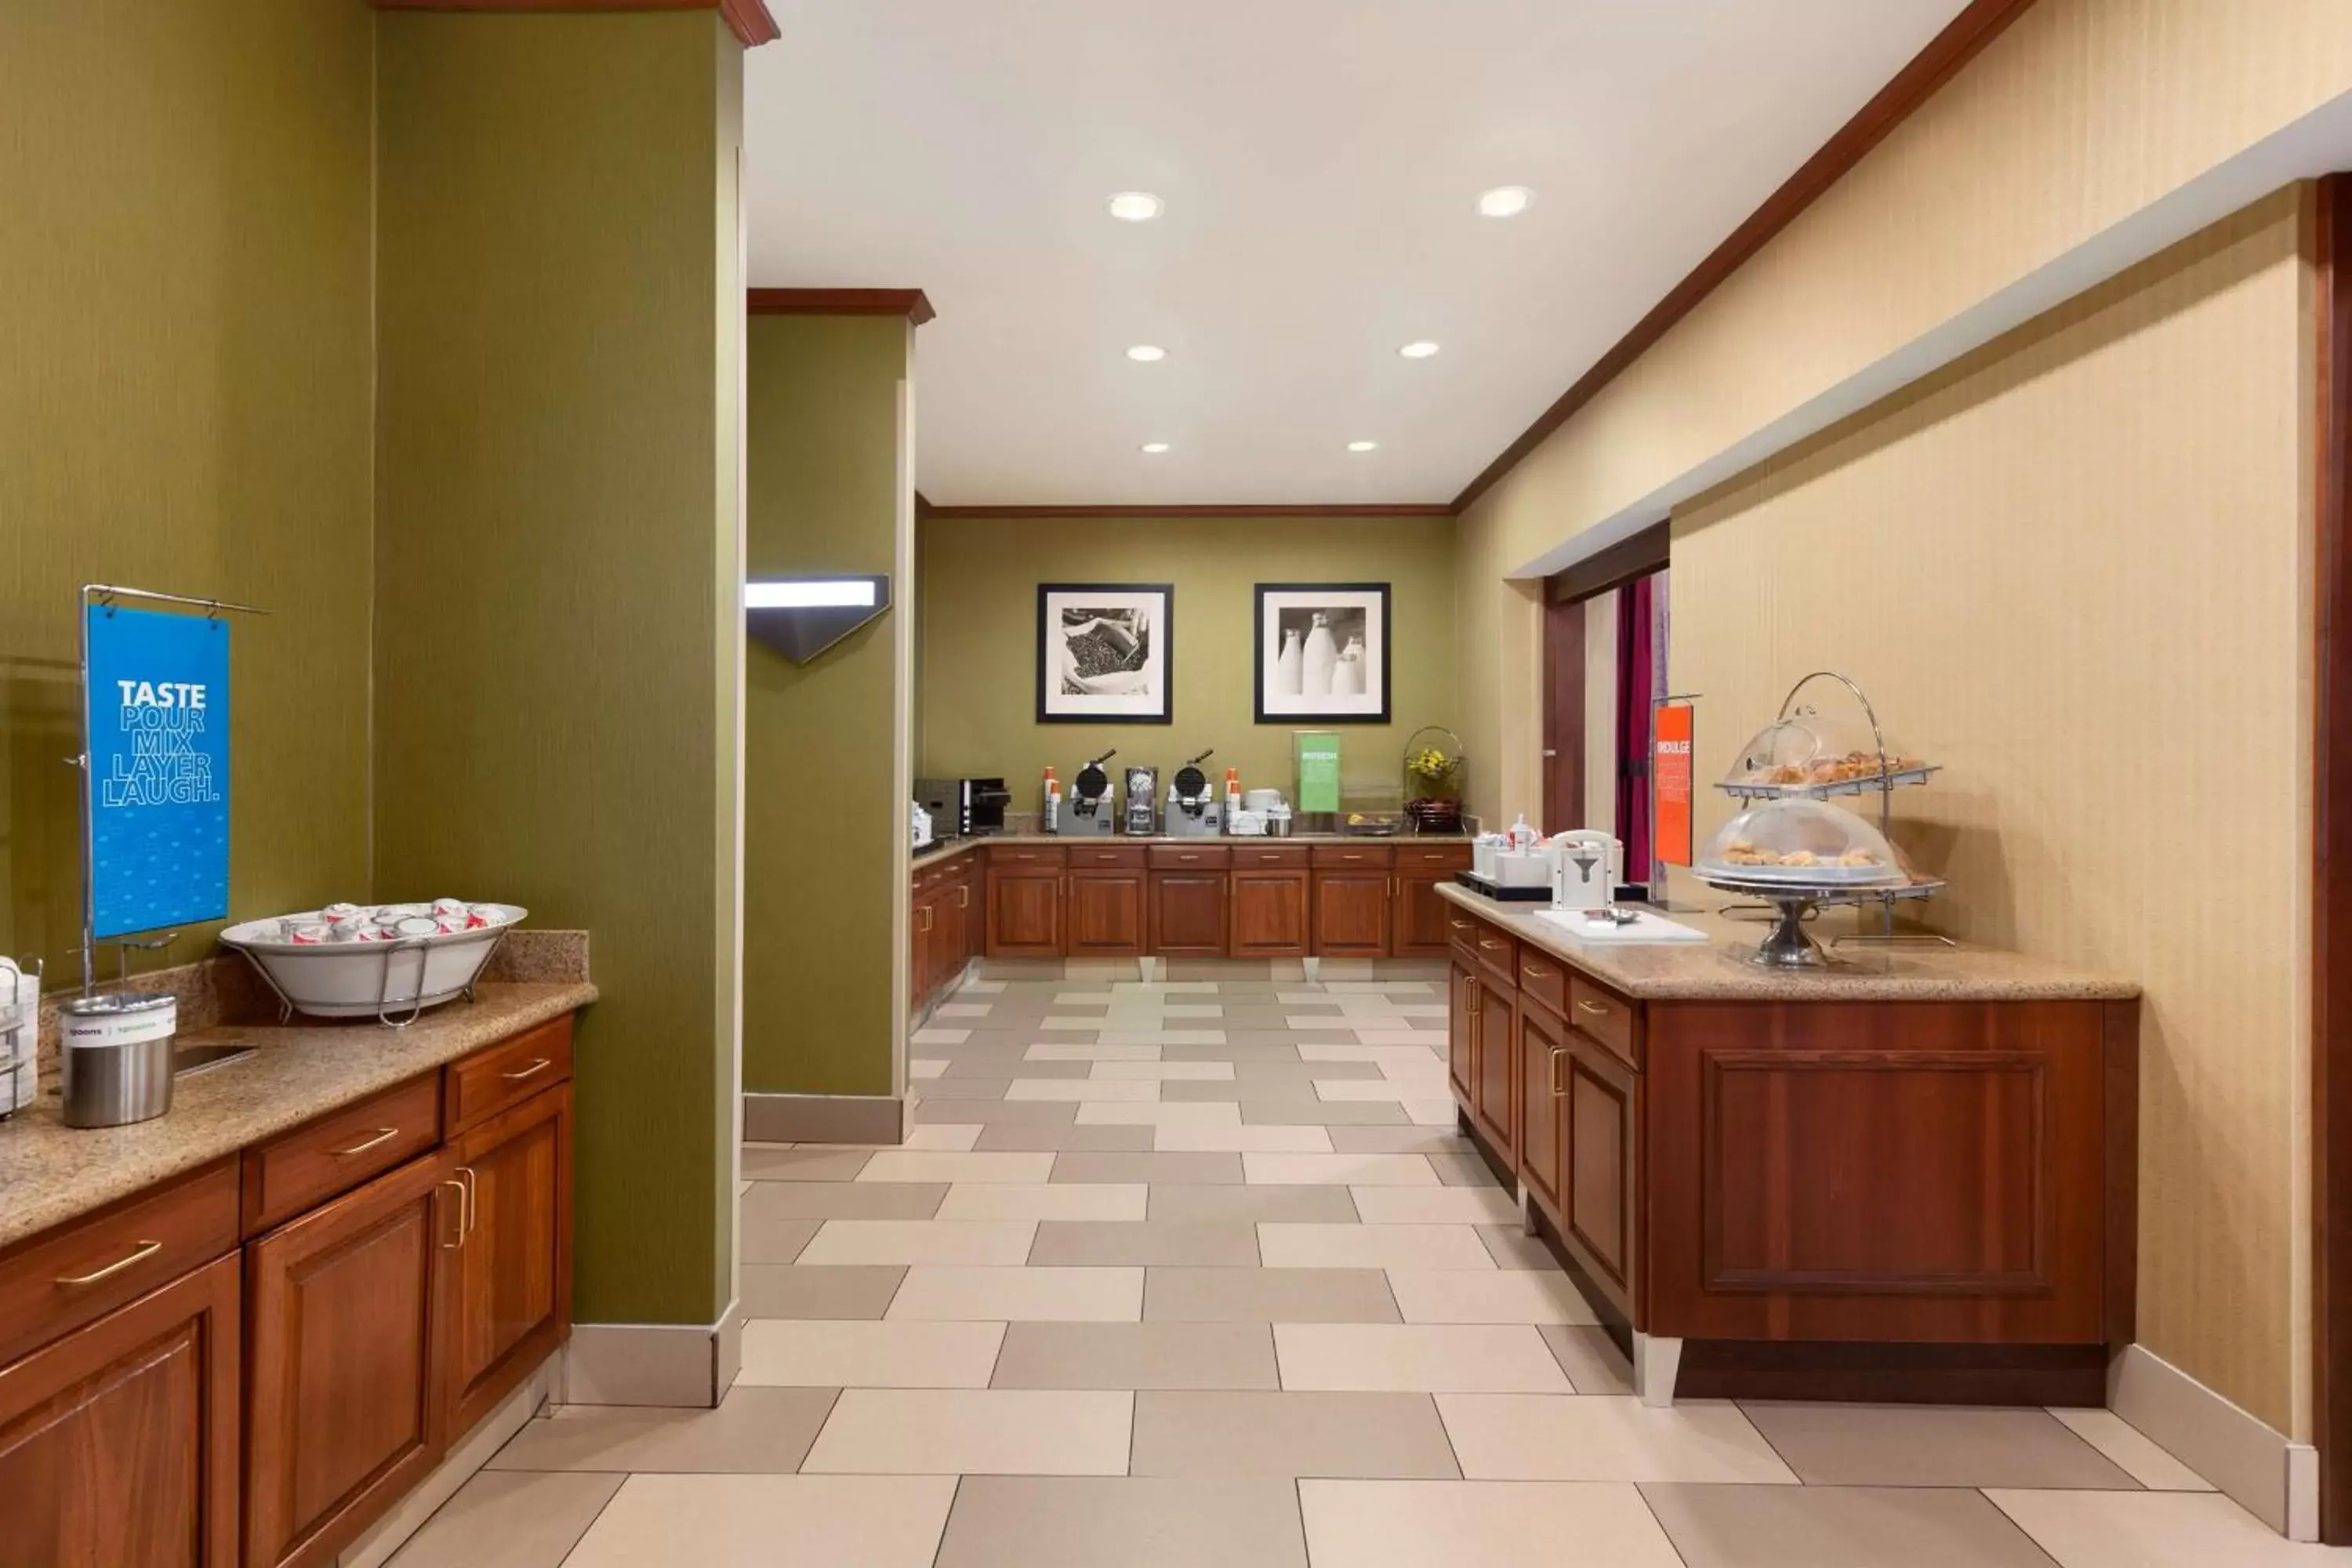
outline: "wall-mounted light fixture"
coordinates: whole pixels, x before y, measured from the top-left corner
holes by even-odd
[[[748,634],[797,664],[805,664],[890,607],[890,579],[886,574],[756,580],[746,582],[744,595],[745,618]]]

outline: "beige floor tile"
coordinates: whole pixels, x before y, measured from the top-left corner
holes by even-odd
[[[944,1046],[960,1044],[968,1039],[971,1031],[969,1027],[936,1026],[916,1029],[909,1037],[910,1043],[919,1046]]]
[[[1093,1063],[1090,1076],[1098,1080],[1234,1080],[1233,1064],[1222,1062],[1105,1060]]]
[[[1454,1102],[1449,1098],[1428,1100],[1407,1100],[1400,1102],[1400,1108],[1410,1123],[1423,1127],[1451,1129],[1456,1125],[1458,1114]]]
[[[741,1203],[744,1226],[774,1222],[841,1218],[878,1219],[927,1219],[934,1216],[949,1188],[945,1183],[878,1183],[841,1181],[758,1183]]]
[[[1077,1106],[1073,1102],[982,1100],[924,1099],[915,1103],[909,1114],[914,1125],[979,1122],[986,1127],[1003,1124],[1034,1125],[1068,1125]]]
[[[1150,1126],[1050,1125],[1034,1126],[1000,1123],[985,1126],[974,1148],[981,1152],[1147,1152],[1152,1149],[1153,1131]]]
[[[1516,1221],[1508,1224],[1480,1224],[1476,1232],[1499,1268],[1518,1270],[1558,1271],[1560,1266],[1540,1237],[1528,1235]],[[1446,1192],[1486,1195],[1491,1193],[1502,1199],[1505,1207],[1517,1208],[1509,1194],[1496,1189],[1459,1187],[1439,1189]]]
[[[1146,1391],[1136,1394],[1132,1471],[1136,1475],[1454,1479],[1460,1474],[1429,1395],[1403,1394],[1303,1393],[1234,1393]]]
[[[1143,1182],[1151,1184],[1240,1184],[1244,1179],[1242,1156],[1234,1153],[1102,1153],[1078,1152],[1057,1156],[1053,1177],[1055,1182],[1106,1183]]]
[[[2049,1560],[2019,1528],[1977,1491],[1960,1489],[1917,1489],[1655,1484],[1642,1487],[1643,1496],[1689,1568],[2050,1568]]]
[[[1745,1404],[1748,1417],[1807,1484],[1885,1487],[2069,1488],[2137,1490],[2139,1483],[2043,1410],[1767,1403]]]
[[[793,1563],[877,1568],[930,1568],[956,1488],[952,1476],[639,1476],[630,1477],[564,1564],[564,1568],[770,1568],[785,1550]]]
[[[1474,1152],[1465,1152],[1457,1155],[1433,1154],[1426,1156],[1439,1181],[1447,1185],[1500,1186],[1498,1179],[1480,1156]],[[1450,1115],[1445,1125],[1453,1125]]]
[[[1150,1046],[1113,1046],[1051,1041],[1030,1045],[1025,1051],[1025,1059],[1034,1062],[1144,1063],[1160,1061],[1162,1047]]]
[[[959,1184],[950,1188],[936,1217],[944,1220],[1055,1220],[1142,1221],[1146,1216],[1150,1187],[1144,1184]]]
[[[1448,1042],[1444,1029],[1423,1029],[1382,1027],[1360,1016],[1355,1019],[1357,1040],[1367,1045],[1388,1046],[1423,1046],[1442,1049]]]
[[[886,1314],[887,1320],[1039,1321],[1139,1321],[1145,1271],[1139,1268],[946,1267],[911,1267]]]
[[[1315,1081],[1318,1097],[1330,1102],[1367,1101],[1393,1102],[1411,1098],[1424,1098],[1424,1093],[1418,1087],[1384,1079],[1322,1079]]]
[[[1162,1267],[1148,1269],[1144,1306],[1146,1321],[1393,1323],[1400,1320],[1382,1275],[1375,1270]]]
[[[1407,1126],[1333,1126],[1331,1135],[1335,1150],[1343,1152],[1391,1152],[1422,1154],[1450,1158],[1468,1153],[1469,1142],[1448,1125],[1442,1127]]]
[[[1591,1324],[1599,1320],[1564,1274],[1511,1270],[1391,1268],[1386,1278],[1405,1322],[1461,1323]]]
[[[1633,1393],[1631,1363],[1610,1338],[1606,1330],[1596,1325],[1542,1324],[1537,1328],[1579,1394],[1626,1394]]]
[[[1346,1185],[1435,1185],[1439,1183],[1428,1157],[1417,1154],[1361,1154],[1269,1153],[1243,1155],[1246,1181],[1264,1184],[1327,1183]]]
[[[1409,1069],[1430,1062],[1444,1063],[1437,1048],[1416,1044],[1402,1045],[1370,1045],[1360,1042],[1318,1039],[1310,1043],[1303,1041],[1297,1048],[1302,1060],[1312,1063],[1336,1063],[1353,1062],[1386,1065],[1393,1062]]]
[[[1460,1224],[1466,1225],[1517,1224],[1517,1215],[1516,1202],[1498,1189],[1455,1187],[1386,1187],[1368,1186],[1351,1189],[1357,1209],[1366,1224]]]
[[[1256,1227],[1247,1222],[1045,1222],[1041,1223],[1028,1260],[1034,1265],[1076,1267],[1166,1266],[1207,1267],[1254,1267],[1260,1262]]]
[[[935,1124],[916,1127],[910,1130],[899,1146],[907,1150],[923,1152],[969,1152],[973,1148],[983,1128],[981,1123],[964,1124]]]
[[[1164,1028],[1133,1029],[1105,1027],[1098,1037],[1098,1043],[1106,1045],[1218,1045],[1225,1042],[1224,1032],[1220,1028]]]
[[[845,1389],[803,1466],[806,1474],[876,1474],[1119,1475],[1127,1473],[1135,1394],[1121,1391],[938,1390]]]
[[[1286,1390],[1386,1392],[1569,1394],[1571,1385],[1536,1329],[1527,1325],[1276,1324],[1274,1329],[1282,1387]]]
[[[1385,1101],[1336,1102],[1259,1099],[1245,1095],[1240,1099],[1242,1120],[1245,1125],[1280,1125],[1329,1128],[1377,1126],[1400,1127],[1410,1125],[1402,1104]]]
[[[2218,1494],[1994,1489],[1989,1500],[2021,1527],[2061,1568],[2338,1568],[2352,1556],[2339,1550],[2287,1542],[2231,1500]]]
[[[585,1473],[535,1473],[490,1470],[478,1473],[455,1493],[391,1560],[390,1568],[557,1568],[626,1479],[621,1475]]]
[[[1284,1152],[1331,1152],[1330,1139],[1323,1127],[1309,1125],[1214,1125],[1179,1123],[1162,1123],[1155,1128],[1155,1149],[1161,1152],[1221,1152],[1248,1153]]]
[[[954,1108],[964,1113],[956,1120],[968,1121],[982,1120],[985,1114],[982,1106],[1003,1103],[1012,1076],[1009,1070],[995,1076],[982,1078],[973,1072],[958,1072],[954,1065],[940,1078],[910,1085],[910,1089],[921,1101]]]
[[[1243,1222],[1355,1223],[1359,1216],[1349,1189],[1327,1184],[1270,1185],[1186,1185],[1161,1184],[1150,1188],[1149,1217],[1154,1220]]]
[[[1664,1409],[1650,1408],[1632,1397],[1466,1394],[1437,1395],[1437,1404],[1465,1479],[1499,1480],[1592,1480],[1793,1484],[1797,1478],[1735,1405],[1689,1400]]]
[[[966,1477],[959,1489],[938,1560],[940,1568],[1307,1568],[1295,1488],[1279,1479],[1121,1478],[1037,1478]]]
[[[1012,1081],[1004,1097],[1009,1100],[1067,1100],[1080,1102],[1150,1102],[1158,1100],[1160,1091],[1158,1080],[1134,1079],[1107,1079],[1089,1077],[1077,1079],[1022,1079]]]
[[[814,1219],[746,1219],[742,1223],[743,1258],[746,1262],[771,1265],[792,1264],[825,1222]]]
[[[1272,1390],[1280,1387],[1269,1327],[1260,1323],[1152,1321],[1135,1323],[1015,1323],[1009,1327],[991,1385],[1001,1388]]]
[[[979,1388],[988,1386],[1006,1328],[1002,1322],[802,1321],[754,1320],[745,1323],[738,1389],[769,1387]]]
[[[1262,1261],[1268,1267],[1335,1268],[1495,1271],[1495,1264],[1472,1226],[1456,1225],[1318,1225],[1270,1222],[1257,1227]]]
[[[829,1220],[802,1252],[799,1260],[803,1266],[837,1265],[915,1264],[961,1266],[1015,1266],[1026,1260],[1036,1231],[1034,1221],[902,1221]]]
[[[948,1064],[945,1060],[934,1058],[915,1058],[908,1061],[908,1077],[912,1079],[934,1079],[940,1076]]]
[[[875,1153],[857,1179],[867,1183],[1041,1183],[1050,1179],[1055,1156],[1042,1153],[958,1152],[886,1151]]]
[[[1177,1100],[1159,1099],[1132,1101],[1094,1100],[1076,1104],[1076,1125],[1211,1126],[1239,1126],[1240,1119],[1239,1104],[1229,1100]]]
[[[867,1150],[845,1151],[820,1146],[800,1147],[746,1145],[742,1148],[740,1175],[755,1182],[845,1182],[855,1178],[871,1157]]]
[[[835,1387],[747,1387],[739,1385],[714,1409],[693,1410],[635,1406],[580,1405],[555,1407],[551,1415],[528,1423],[488,1464],[491,1470],[791,1473],[797,1469],[833,1404]]]
[[[1384,1076],[1380,1063],[1366,1061],[1315,1061],[1277,1059],[1234,1063],[1235,1081],[1247,1083],[1256,1089],[1278,1089],[1299,1091],[1299,1099],[1317,1100],[1313,1085],[1321,1080],[1377,1079]]]
[[[741,1303],[745,1318],[876,1320],[882,1317],[906,1272],[900,1266],[820,1267],[762,1266],[746,1263],[741,1269]]]
[[[1682,1568],[1680,1560],[1634,1487],[1605,1483],[1518,1484],[1475,1481],[1383,1481],[1302,1479],[1298,1488],[1309,1554],[1314,1568],[1428,1568],[1436,1564],[1472,1564],[1489,1568]]]
[[[2053,1409],[2048,1413],[2147,1488],[2158,1490],[2210,1491],[2216,1488],[2109,1409]]]

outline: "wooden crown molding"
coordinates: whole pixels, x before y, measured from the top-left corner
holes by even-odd
[[[1446,503],[1283,504],[1080,505],[934,505],[918,494],[918,517],[948,521],[1014,520],[1282,519],[1344,518],[1356,519],[1446,518],[1454,515],[1454,509]]]
[[[747,312],[754,314],[892,315],[903,316],[918,327],[935,319],[935,312],[923,290],[917,289],[825,289],[754,288],[747,289]]]
[[[781,32],[764,0],[368,0],[376,9],[454,12],[593,12],[714,9],[719,11],[733,33],[748,49],[779,38]]]
[[[1671,521],[1661,521],[1618,543],[1602,550],[1547,579],[1547,598],[1553,604],[1577,603],[1611,591],[1639,577],[1668,568],[1671,540]]]
[[[1456,512],[1465,510],[1545,439],[1554,433],[1856,164],[2032,5],[2033,0],[1973,0],[1966,8],[1769,198],[1461,491],[1452,504]]]

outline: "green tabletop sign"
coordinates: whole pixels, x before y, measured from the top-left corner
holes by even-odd
[[[1340,805],[1340,737],[1337,731],[1296,731],[1297,811],[1304,813],[1337,813]]]

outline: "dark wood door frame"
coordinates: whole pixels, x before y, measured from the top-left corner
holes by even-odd
[[[2321,1539],[2332,1543],[2352,1543],[2352,175],[2336,174],[2318,184],[2314,248],[2317,278],[2315,668],[2312,1071],[2315,1223],[2313,1388],[2315,1442],[2319,1454]]]
[[[1542,773],[1543,828],[1549,833],[1585,826],[1585,618],[1582,600],[1547,602],[1543,618]]]

